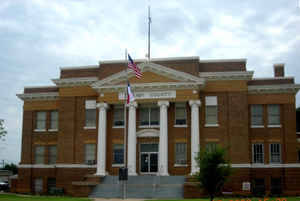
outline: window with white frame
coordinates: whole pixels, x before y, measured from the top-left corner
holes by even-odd
[[[34,190],[36,194],[39,194],[43,192],[43,179],[41,178],[38,178],[34,179]]]
[[[175,103],[175,125],[185,125],[187,124],[186,103]]]
[[[188,164],[187,163],[187,144],[185,143],[175,143],[175,164],[182,165]]]
[[[88,164],[96,164],[96,159],[95,161],[96,153],[96,144],[85,144],[85,163]]]
[[[256,105],[251,105],[251,125],[254,126],[263,126],[263,105],[254,104]]]
[[[217,143],[215,142],[209,142],[206,144],[206,148],[207,152],[211,152],[215,151],[217,147]]]
[[[51,164],[56,164],[57,154],[57,149],[56,145],[52,145],[54,146],[49,146],[48,149],[48,157],[49,155],[48,159],[48,163]]]
[[[44,146],[36,146],[35,149],[35,164],[44,164],[44,160],[45,148]]]
[[[118,127],[123,127],[124,125],[124,106],[120,105],[115,105],[114,107],[113,126]]]
[[[123,164],[124,162],[124,145],[122,144],[114,144],[113,147],[113,164]]]
[[[46,112],[44,111],[40,111],[36,113],[36,129],[39,130],[45,130],[46,128]]]
[[[142,105],[139,111],[140,115],[140,126],[158,126],[159,124],[159,107],[155,105],[144,105],[143,107]]]
[[[274,143],[270,144],[270,163],[281,163],[281,145],[277,143]]]
[[[280,125],[280,106],[277,104],[270,104],[272,105],[268,105],[268,125]]]
[[[218,123],[218,111],[217,100],[217,96],[206,96],[205,99],[205,107],[206,105],[205,112],[205,119],[206,125],[217,125]]]
[[[90,128],[96,128],[96,100],[86,100],[85,105],[85,127]]]
[[[264,145],[262,144],[253,144],[252,146],[253,162],[254,163],[264,163]]]
[[[51,111],[50,116],[50,129],[54,130],[58,130],[58,111]]]

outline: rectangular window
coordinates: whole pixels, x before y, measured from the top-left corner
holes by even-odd
[[[218,113],[217,100],[217,96],[206,96],[205,98],[205,102],[206,106],[205,113],[206,125],[214,125],[218,124]]]
[[[263,126],[263,106],[261,105],[251,105],[251,125],[254,126]]]
[[[114,108],[113,125],[116,127],[120,127],[118,126],[123,127],[124,125],[124,107],[121,105],[115,105]]]
[[[41,178],[36,178],[38,179],[34,179],[34,190],[36,194],[39,194],[43,192],[43,179]]]
[[[298,151],[298,162],[300,162],[300,148]]]
[[[280,195],[282,193],[281,182],[281,178],[271,178],[271,194],[274,195]]]
[[[253,156],[253,163],[264,163],[264,145],[262,144],[253,144],[252,150]]]
[[[281,163],[281,148],[280,144],[276,143],[277,144],[270,144],[270,163]]]
[[[180,164],[184,165],[187,164],[187,144],[185,143],[176,143],[175,146],[175,164]]]
[[[50,129],[54,130],[58,130],[58,111],[51,111],[50,116]]]
[[[268,125],[280,125],[280,106],[276,104],[271,104],[273,105],[268,105]]]
[[[55,192],[53,192],[56,188],[56,178],[47,178],[47,186],[48,192],[49,194],[53,194]]]
[[[48,153],[49,151],[48,155],[49,153],[48,162],[50,164],[56,164],[57,154],[57,147],[55,146],[49,146]]]
[[[96,100],[86,100],[85,105],[85,127],[90,128],[96,128]]]
[[[96,164],[95,158],[96,156],[96,144],[85,144],[85,163],[91,165]]]
[[[139,111],[140,115],[140,125],[143,126],[155,126],[159,125],[159,108],[157,106],[153,105],[149,105],[147,106],[142,106]]]
[[[46,112],[44,111],[40,111],[36,113],[36,129],[39,130],[45,130],[46,128]]]
[[[45,148],[44,146],[36,146],[35,149],[35,164],[44,164],[44,160]]]
[[[187,123],[186,107],[186,103],[175,103],[175,125],[186,125]]]
[[[215,151],[217,147],[217,143],[213,142],[210,142],[206,144],[206,148],[207,152],[211,152]]]
[[[113,147],[113,164],[123,164],[124,162],[124,145],[122,144],[114,144]]]

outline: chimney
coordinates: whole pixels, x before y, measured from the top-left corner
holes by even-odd
[[[274,77],[284,77],[284,63],[280,63],[278,64],[274,64]]]

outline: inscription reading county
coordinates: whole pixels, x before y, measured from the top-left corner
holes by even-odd
[[[137,99],[151,99],[168,98],[176,98],[176,91],[158,91],[156,92],[135,92],[134,94],[134,98]],[[122,93],[119,93],[119,98],[120,100],[124,100],[125,99],[125,95],[122,91]]]

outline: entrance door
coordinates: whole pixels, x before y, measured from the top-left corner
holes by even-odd
[[[141,144],[140,164],[140,172],[145,174],[149,173],[149,174],[158,172],[158,144]]]
[[[158,170],[158,153],[142,153],[141,156],[141,172],[144,173],[156,173]]]

